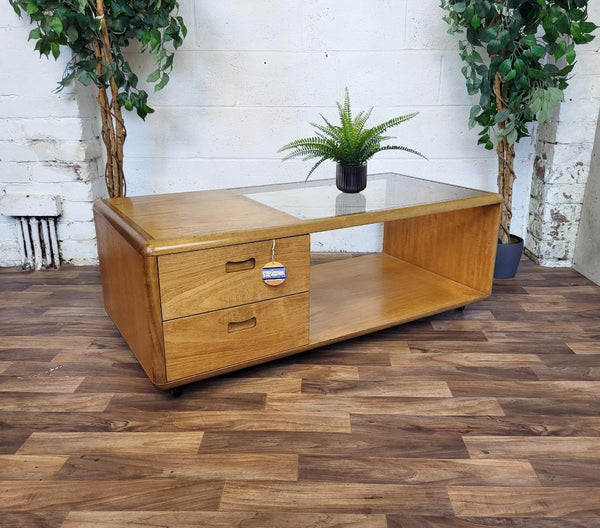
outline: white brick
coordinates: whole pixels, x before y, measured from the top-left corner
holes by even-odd
[[[363,226],[316,233],[311,235],[311,250],[317,252],[376,252],[381,251],[383,230],[381,224],[371,224]]]
[[[202,50],[263,50],[286,51],[302,49],[302,35],[303,29],[302,18],[303,12],[302,3],[291,0],[258,0],[250,2],[246,0],[222,0],[218,2],[207,0],[196,0],[196,11],[195,11],[197,47]]]
[[[339,0],[309,0],[301,3],[305,14],[303,22],[305,45],[310,50],[369,50],[398,50],[405,48],[406,2],[401,0],[371,0],[367,2],[355,2],[355,9],[340,8]]]
[[[86,161],[87,159],[97,157],[101,155],[101,148],[97,140],[83,141],[70,141],[72,140],[60,141],[58,138],[50,136],[41,136],[34,138],[22,139],[17,141],[5,140],[0,140],[0,160],[12,162],[53,162],[58,160],[81,161]]]
[[[100,175],[89,181],[92,200],[94,201],[98,199],[107,197],[108,193],[103,173],[101,177]],[[126,186],[128,181],[126,174]]]
[[[565,101],[560,105],[558,121],[558,126],[577,127],[583,122],[587,122],[595,125],[597,120],[600,108],[600,100],[588,102],[586,101]]]
[[[593,144],[587,143],[582,143],[573,145],[567,144],[560,144],[554,145],[552,161],[556,166],[571,166],[576,167],[585,166],[589,166],[591,161]]]
[[[294,109],[213,108],[171,108],[167,110],[158,108],[156,113],[146,119],[145,123],[138,120],[127,119],[129,134],[125,153],[134,152],[138,155],[152,157],[167,157],[244,158],[275,158],[277,150],[283,143],[292,139],[297,126],[298,112]]]
[[[362,107],[400,106],[404,107],[418,105],[434,105],[438,102],[441,71],[441,55],[426,53],[347,53],[339,56],[339,76],[342,85],[349,87],[353,103]],[[360,75],[356,75],[357,71],[361,71]]]
[[[340,57],[333,53],[268,53],[239,53],[232,57],[232,65],[235,72],[231,86],[235,88],[235,103],[240,106],[320,106],[333,105],[343,97],[344,85],[339,86]]]
[[[86,201],[93,200],[94,196],[92,196],[90,184],[82,182],[66,182],[60,184],[61,194],[65,200],[72,201]]]
[[[80,111],[80,107],[74,94],[61,94],[63,93],[44,97],[30,97],[15,95],[8,95],[0,96],[0,114],[5,118],[17,118],[62,117],[77,117]]]
[[[563,165],[554,164],[546,170],[545,181],[550,184],[582,184],[586,182],[589,174],[589,165],[586,165],[581,162],[578,162],[574,165],[567,164]]]
[[[580,216],[581,210],[581,204],[559,203],[561,204],[544,204],[544,209],[542,217],[542,221],[544,224],[544,231],[546,231],[546,226],[552,224],[552,225],[577,222]]]
[[[11,119],[0,119],[0,141],[6,141],[13,140],[23,138],[25,135],[23,121],[19,120]]]
[[[442,66],[439,103],[443,105],[464,105],[471,106],[479,102],[478,96],[469,96],[465,84],[465,78],[461,72],[461,68],[466,64],[460,58],[457,51],[453,53],[444,53],[442,56]]]
[[[6,241],[0,240],[0,267],[9,267],[20,266],[22,262],[18,246],[16,242],[12,240],[8,240]]]
[[[397,136],[400,143],[411,147],[421,152],[430,159],[437,158],[460,158],[464,159],[489,157],[489,153],[482,147],[477,145],[478,136],[476,130],[468,130],[467,123],[469,112],[469,107],[447,107],[442,109],[434,107],[424,107],[416,118],[403,124],[398,130]],[[375,116],[375,122],[379,119]]]
[[[63,201],[62,206],[63,208],[62,221],[71,222],[84,222],[93,220],[93,210],[92,212],[93,203],[89,202],[75,202]]]
[[[97,262],[97,250],[95,240],[61,240],[59,244],[60,248],[61,256],[63,260],[77,265],[96,264]]]
[[[155,93],[153,87],[144,81],[154,69],[154,60],[147,54],[128,54],[127,58],[140,80],[139,87],[145,88],[149,95],[149,104],[152,108],[163,106],[186,106],[233,105],[235,101],[235,81],[239,74],[234,60],[235,54],[223,52],[213,52],[195,53],[178,51],[175,56],[173,70],[170,74],[169,84],[162,90]]]
[[[59,222],[57,229],[59,239],[65,241],[65,240],[78,241],[85,241],[94,240],[96,236],[95,230],[93,222]]]
[[[582,204],[585,190],[585,184],[574,184],[567,184],[549,185],[545,187],[545,202],[550,205],[559,204]]]
[[[8,183],[5,188],[7,194],[28,195],[26,194],[35,195],[39,195],[61,196],[61,191],[60,184],[52,183],[29,182],[25,183]]]
[[[0,165],[0,182],[7,183],[13,182],[22,183],[29,181],[31,174],[31,166],[27,163],[16,163],[2,162]]]
[[[559,124],[556,131],[556,143],[568,144],[593,143],[596,130],[596,123],[592,121],[581,121],[576,124],[572,123]]]
[[[69,141],[92,138],[91,121],[78,118],[41,118],[25,119],[21,121],[24,135],[27,139],[49,136],[56,137]]]
[[[55,195],[15,194],[7,194],[0,197],[0,214],[16,217],[21,216],[59,216],[61,212],[61,203],[59,197]]]
[[[69,182],[75,179],[80,179],[82,171],[87,164],[86,163],[70,162],[46,161],[47,162],[36,163],[32,164],[31,173],[31,180],[39,182]]]
[[[596,75],[585,75],[585,71],[573,78],[570,82],[565,94],[565,100],[569,101],[586,100],[597,100],[600,96],[600,76]]]
[[[407,47],[410,49],[417,49],[456,50],[458,54],[458,41],[461,35],[449,35],[447,32],[449,26],[442,20],[444,12],[439,6],[439,2],[435,1],[412,0],[408,0],[407,7]]]

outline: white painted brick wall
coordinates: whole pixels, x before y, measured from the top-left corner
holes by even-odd
[[[0,72],[0,197],[31,195],[61,196],[62,213],[58,223],[59,243],[63,260],[84,264],[97,262],[93,224],[91,216],[91,203],[105,191],[97,183],[99,179],[97,160],[101,153],[94,95],[91,90],[67,88],[59,94],[53,93],[65,67],[68,56],[63,56],[57,61],[40,58],[27,38],[30,28],[26,22],[18,18],[8,5],[0,13],[0,46],[2,50],[2,68]],[[0,266],[15,266],[21,264],[13,217],[0,216]]]
[[[335,117],[335,105],[348,85],[355,110],[375,106],[372,123],[415,110],[421,115],[393,131],[399,142],[423,151],[429,162],[399,152],[376,156],[369,164],[370,172],[396,171],[450,183],[490,190],[496,190],[496,155],[476,145],[477,133],[467,129],[468,111],[474,100],[466,94],[455,36],[448,35],[438,0],[308,0],[302,3],[290,0],[198,0],[182,2],[182,14],[190,31],[183,47],[177,54],[170,84],[160,93],[150,91],[150,103],[157,110],[143,122],[134,115],[126,114],[128,137],[125,148],[125,167],[130,195],[209,189],[302,180],[311,165],[298,162],[282,162],[277,149],[290,139],[313,133],[309,123],[320,120],[319,114]],[[38,59],[26,39],[29,28],[7,8],[0,13],[0,45],[4,55],[0,83],[0,190],[42,189],[63,196],[63,212],[60,228],[64,256],[75,262],[94,262],[91,234],[91,200],[103,192],[102,177],[98,175],[97,160],[102,155],[92,91],[52,93],[65,63]],[[600,95],[600,66],[595,43],[583,51],[577,73],[561,117],[566,121],[557,134],[571,143],[567,153],[556,144],[555,155],[568,169],[576,160],[589,165],[586,140],[595,118],[591,110]],[[530,187],[534,149],[530,141],[523,141],[517,149],[513,231],[524,236],[528,219]],[[379,227],[355,232],[316,236],[314,248],[356,251],[378,249]],[[15,262],[9,223],[0,220],[1,265]],[[128,55],[142,80],[152,69],[152,61],[133,46]],[[334,166],[323,163],[313,178],[333,177]],[[566,175],[580,187],[586,180],[566,169]],[[597,5],[592,19],[600,21]]]
[[[413,0],[350,1],[341,9],[338,1],[258,1],[230,0],[217,3],[196,0],[193,12],[187,4],[184,13],[190,31],[183,50],[177,55],[170,85],[151,99],[157,110],[144,123],[127,115],[128,136],[125,165],[131,195],[302,180],[311,165],[294,162],[281,163],[277,149],[290,139],[313,133],[309,123],[320,120],[319,113],[335,118],[335,102],[342,99],[344,87],[349,86],[355,110],[375,106],[373,122],[416,110],[420,116],[395,130],[400,143],[410,145],[428,155],[429,162],[401,153],[385,153],[370,161],[370,172],[397,171],[460,185],[496,190],[496,155],[477,146],[477,131],[468,131],[466,123],[472,99],[467,96],[455,37],[448,35],[438,3]],[[524,233],[529,197],[530,145],[527,141],[519,149],[518,169],[524,173],[517,181],[514,228],[517,233]],[[352,245],[345,236],[342,245],[318,241],[319,248],[362,250],[369,236],[360,234]],[[152,68],[147,58],[131,52],[131,60],[146,73]],[[333,165],[323,164],[313,178],[333,177]]]
[[[594,41],[578,48],[578,60],[563,103],[554,122],[539,128],[536,157],[536,166],[533,175],[530,209],[530,223],[527,234],[527,249],[536,261],[546,266],[572,266],[585,188],[589,173],[592,151],[600,108],[600,35]],[[589,2],[590,20],[600,23],[600,2]]]

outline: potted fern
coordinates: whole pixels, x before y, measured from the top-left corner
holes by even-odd
[[[352,115],[348,90],[346,87],[344,104],[337,103],[340,121],[340,125],[334,125],[321,115],[325,125],[310,123],[317,131],[314,137],[298,139],[284,145],[278,152],[290,151],[283,160],[295,158],[310,159],[318,159],[307,175],[307,180],[319,165],[327,160],[335,161],[337,165],[336,176],[336,185],[339,190],[346,193],[358,193],[366,188],[367,180],[367,161],[380,151],[389,150],[400,150],[412,153],[425,158],[422,154],[408,147],[397,145],[382,145],[382,143],[392,137],[383,135],[387,130],[404,122],[414,117],[418,113],[413,113],[397,117],[370,128],[366,127],[366,123],[370,116],[373,109],[359,112],[354,118]]]

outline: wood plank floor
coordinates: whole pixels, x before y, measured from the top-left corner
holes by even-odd
[[[600,528],[600,288],[570,269],[544,269],[524,260],[516,280],[495,281],[493,297],[461,311],[451,312],[188,386],[179,400],[153,388],[103,309],[98,268],[88,267],[30,273],[0,270],[0,527],[54,528],[119,527],[358,528]]]

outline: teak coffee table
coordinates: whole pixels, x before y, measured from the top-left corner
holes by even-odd
[[[358,195],[340,194],[334,180],[100,200],[94,208],[104,301],[106,310],[154,385],[161,389],[171,389],[187,383],[358,336],[486,299],[491,291],[501,196],[491,193],[394,174],[369,176],[367,189]],[[382,252],[310,266],[310,233],[383,222]],[[266,284],[270,272],[286,276],[280,285]],[[276,260],[275,270],[263,270],[263,265]]]

